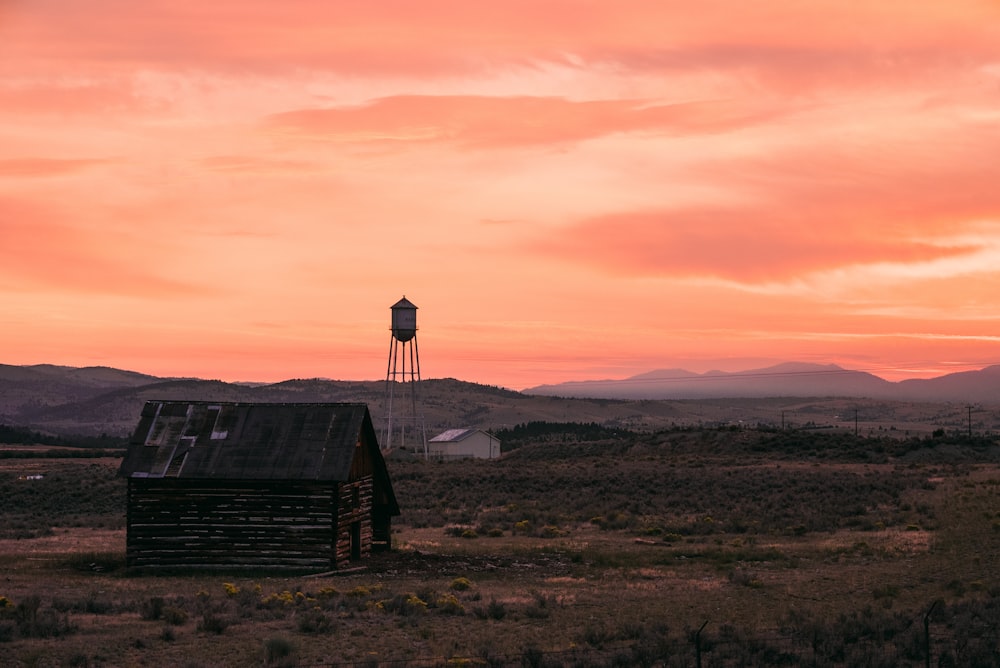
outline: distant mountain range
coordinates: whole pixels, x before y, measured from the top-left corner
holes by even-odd
[[[618,399],[693,399],[791,397],[849,397],[906,401],[1000,403],[1000,365],[989,366],[979,370],[953,373],[930,379],[911,379],[895,382],[888,381],[866,372],[850,370],[833,364],[784,363],[763,368],[737,372],[710,371],[705,373],[694,373],[679,368],[654,371],[619,380],[590,380],[538,386],[524,390],[523,394],[568,397]]]
[[[429,438],[450,428],[498,429],[534,421],[593,423],[635,429],[654,429],[683,424],[707,424],[736,420],[752,424],[765,416],[772,420],[783,411],[808,413],[808,420],[835,419],[835,415],[851,408],[844,403],[850,398],[931,404],[950,402],[1000,405],[1000,365],[931,379],[890,382],[867,373],[830,365],[788,363],[747,371],[694,373],[680,369],[654,371],[622,380],[584,381],[541,386],[520,392],[452,379],[425,379],[420,383],[419,403]],[[164,378],[106,367],[18,366],[0,364],[0,423],[60,435],[128,435],[134,428],[146,400],[191,400],[241,402],[359,402],[367,404],[378,429],[385,414],[385,382],[296,379],[273,383],[231,383],[193,378]],[[893,420],[906,422],[910,412],[900,406]],[[937,409],[922,411],[925,416],[937,415]]]

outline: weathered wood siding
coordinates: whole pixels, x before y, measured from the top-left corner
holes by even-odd
[[[341,549],[334,543],[336,525],[338,529],[345,523],[336,519],[343,494],[337,487],[350,487],[333,482],[277,481],[220,481],[131,478],[128,485],[128,503],[126,559],[128,567],[229,567],[240,566],[273,568],[326,569],[336,567]],[[356,516],[341,514],[344,519]]]
[[[355,560],[367,557],[372,553],[372,518],[373,478],[370,474],[353,482],[341,484],[338,498],[337,529],[335,548],[335,567],[342,567]]]

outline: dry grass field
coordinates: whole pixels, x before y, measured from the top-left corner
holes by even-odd
[[[124,570],[124,483],[114,477],[117,460],[41,457],[0,459],[0,664],[14,666],[435,666],[439,665],[538,666],[692,666],[758,665],[925,665],[928,647],[934,665],[988,666],[1000,664],[1000,446],[985,438],[856,439],[850,434],[725,429],[680,429],[592,441],[554,433],[526,440],[499,461],[438,463],[389,460],[403,514],[394,527],[394,551],[371,559],[360,569],[336,575],[235,572],[136,574]]]

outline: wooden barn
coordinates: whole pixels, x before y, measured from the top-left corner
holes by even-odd
[[[150,401],[145,406],[118,474],[128,479],[126,560],[129,568],[206,568],[257,567],[270,569],[333,570],[368,556],[372,551],[390,548],[391,519],[399,510],[367,407],[362,404],[253,404],[170,401]]]

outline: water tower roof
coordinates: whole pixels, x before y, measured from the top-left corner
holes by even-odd
[[[411,302],[404,296],[404,297],[391,307],[391,309],[407,308],[408,309],[417,309],[418,307]]]

